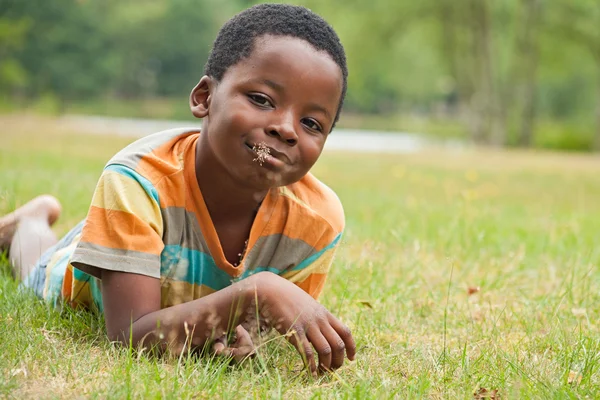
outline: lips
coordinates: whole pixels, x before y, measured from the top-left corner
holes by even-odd
[[[263,148],[269,149],[268,150],[268,155],[287,164],[291,164],[291,161],[289,157],[283,152],[279,151],[263,142],[260,143],[263,143]],[[252,152],[256,154],[255,147],[256,149],[256,144],[247,142],[246,145]]]

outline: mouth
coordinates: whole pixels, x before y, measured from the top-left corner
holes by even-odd
[[[260,166],[281,167],[286,164],[291,164],[289,157],[284,153],[277,150],[269,146],[264,142],[252,143],[246,142],[245,145],[252,153],[256,157],[252,160],[260,165]]]

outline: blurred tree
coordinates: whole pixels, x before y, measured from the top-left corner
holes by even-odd
[[[4,9],[0,8],[0,37],[0,88],[17,96],[16,91],[25,87],[28,79],[28,73],[15,56],[15,52],[22,50],[25,44],[25,36],[30,29],[32,24],[30,19],[24,16],[19,18],[12,18],[8,14],[8,8]]]
[[[56,0],[49,2],[42,0],[30,0],[26,2],[12,1],[3,9],[2,18],[13,21],[12,25],[21,23],[31,28],[23,30],[21,38],[27,45],[13,48],[10,57],[27,72],[28,82],[26,92],[30,97],[35,98],[45,93],[52,93],[58,96],[62,104],[72,99],[84,96],[95,96],[106,90],[102,83],[110,72],[106,67],[103,55],[107,53],[108,48],[106,39],[101,33],[101,25],[96,13],[95,4],[72,0]]]
[[[577,45],[582,46],[590,53],[591,59],[595,62],[596,76],[596,131],[593,137],[593,147],[596,151],[600,151],[600,3],[596,0],[579,0],[576,2],[572,2],[565,0],[561,0],[553,10],[554,11],[551,15],[551,21],[552,27],[571,40]]]
[[[536,111],[536,92],[537,76],[539,57],[539,28],[541,16],[541,0],[521,0],[518,18],[519,23],[517,27],[517,53],[515,61],[514,81],[517,86],[517,93],[521,99],[521,125],[519,129],[518,144],[524,147],[528,147],[532,144]]]
[[[137,2],[131,2],[111,0],[106,24],[106,32],[113,46],[112,53],[116,55],[113,68],[118,71],[113,87],[114,93],[120,97],[131,98],[181,95],[189,91],[202,74],[203,68],[212,42],[220,25],[226,19],[220,15],[233,13],[230,7],[218,6],[218,1],[174,0],[141,0]]]
[[[502,146],[506,140],[506,129],[505,112],[500,89],[498,67],[496,58],[498,54],[497,43],[494,42],[492,20],[494,11],[489,0],[467,0],[463,1],[441,0],[433,1],[429,4],[438,20],[440,50],[447,69],[453,80],[465,118],[473,140],[479,143],[491,143]]]
[[[234,4],[229,4],[218,1],[173,0],[168,2],[168,6],[162,18],[162,22],[153,49],[148,51],[160,65],[160,76],[158,80],[157,94],[171,96],[189,92],[193,86],[201,77],[213,41],[220,27],[234,12]]]
[[[460,121],[473,140],[481,143],[530,145],[538,143],[535,126],[564,124],[567,137],[576,137],[576,148],[590,147],[591,139],[573,128],[589,126],[588,119],[597,118],[595,144],[600,149],[600,8],[598,0],[555,0],[551,2],[539,0],[422,0],[418,2],[406,0],[305,0],[296,2],[315,10],[334,26],[346,48],[350,73],[346,110],[358,114],[406,115],[423,119],[432,117]],[[0,92],[7,101],[35,101],[41,97],[55,98],[63,109],[71,103],[113,98],[130,99],[183,96],[200,77],[211,44],[219,27],[234,13],[253,4],[255,0],[0,0]]]

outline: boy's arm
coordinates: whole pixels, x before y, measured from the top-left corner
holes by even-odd
[[[348,328],[305,292],[292,283],[270,272],[261,272],[214,293],[196,300],[160,310],[160,281],[156,278],[135,274],[106,270],[102,270],[102,287],[104,312],[109,339],[124,343],[149,347],[157,345],[162,349],[169,348],[177,352],[184,351],[186,346],[197,347],[231,329],[241,322],[258,315],[287,337],[300,353],[312,372],[316,373],[318,369],[313,353],[318,353],[319,367],[325,370],[336,369],[342,365],[345,352],[350,360],[355,356],[355,343]]]
[[[110,339],[124,343],[149,347],[157,345],[163,350],[169,347],[176,352],[184,350],[184,344],[195,347],[203,345],[205,341],[219,336],[231,329],[233,324],[246,318],[251,305],[249,293],[252,289],[252,282],[248,281],[241,285],[232,286],[200,299],[161,310],[160,304],[161,296],[159,279],[137,274],[106,270],[102,270],[102,296],[107,332]],[[186,344],[186,339],[194,341]]]
[[[284,335],[293,329],[296,333],[288,338],[304,356],[312,371],[316,370],[311,342],[319,356],[319,361],[325,369],[340,367],[346,346],[349,359],[354,357],[354,343],[348,329],[322,306],[294,284],[271,273],[259,273],[205,297],[160,311],[160,272],[164,230],[158,194],[152,183],[135,171],[122,165],[108,165],[97,186],[79,244],[70,260],[76,268],[94,271],[102,280],[103,307],[109,337],[122,343],[149,346],[156,345],[164,349],[170,347],[176,351],[184,351],[186,345],[197,347],[229,330],[250,317],[256,317],[256,313]],[[191,344],[185,341],[191,336]]]

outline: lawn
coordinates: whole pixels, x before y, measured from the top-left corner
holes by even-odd
[[[451,152],[431,150],[408,155],[325,154],[315,168],[315,174],[337,191],[346,209],[347,230],[321,301],[351,327],[358,346],[357,359],[334,374],[313,379],[302,370],[301,359],[282,337],[260,347],[257,359],[234,368],[218,358],[154,358],[110,345],[103,334],[101,317],[82,312],[52,310],[28,294],[19,292],[3,261],[0,278],[0,398],[70,398],[75,397],[130,398],[312,398],[485,398],[594,398],[600,394],[600,158],[586,155],[478,150]],[[106,160],[132,139],[61,132],[48,123],[5,125],[0,134],[0,213],[6,213],[38,193],[52,193],[62,201],[65,211],[55,229],[60,235],[85,216],[96,181]]]

